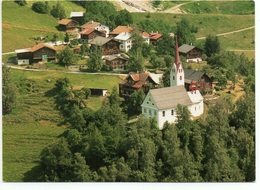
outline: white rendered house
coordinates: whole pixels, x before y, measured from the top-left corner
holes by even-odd
[[[114,38],[116,40],[120,42],[119,50],[120,49],[122,51],[127,52],[131,49],[132,45],[131,33],[123,32],[121,33]]]
[[[141,106],[142,108],[142,113],[147,117],[155,117],[157,120],[158,127],[160,130],[163,129],[164,124],[167,120],[170,123],[175,123],[177,119],[176,109],[178,104],[185,106],[187,106],[190,112],[192,117],[196,117],[202,115],[204,111],[203,104],[203,98],[198,89],[196,89],[196,85],[192,82],[190,86],[190,91],[187,92],[184,86],[184,71],[179,57],[177,37],[176,39],[175,62],[170,72],[170,87],[155,89],[150,90]]]

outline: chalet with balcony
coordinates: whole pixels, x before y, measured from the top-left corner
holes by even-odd
[[[202,54],[203,50],[195,46],[190,45],[186,44],[183,44],[183,45],[179,47],[179,52],[180,54],[185,56],[186,60],[186,62],[198,62],[202,61]]]
[[[98,36],[98,37],[95,38],[88,41],[88,42],[91,46],[90,49],[91,49],[95,46],[101,46],[102,48],[102,55],[109,55],[118,54],[120,52],[119,49],[119,45],[120,43],[118,41],[108,38]]]
[[[143,72],[145,73],[129,73],[125,80],[119,84],[119,95],[127,99],[129,98],[131,94],[138,90],[142,90],[146,94],[148,93],[150,89],[155,88],[157,88],[159,84],[153,80],[153,79],[148,72]]]
[[[188,92],[190,90],[189,88],[192,82],[197,87],[195,88],[201,92],[204,91],[211,91],[212,89],[212,79],[205,73],[200,71],[196,71],[189,69],[184,69],[185,79],[185,88]]]
[[[112,56],[107,56],[104,58],[105,62],[105,65],[108,67],[112,68],[114,70],[126,70],[126,69],[128,65],[128,59],[130,58],[125,57],[118,55],[120,56],[110,55]]]

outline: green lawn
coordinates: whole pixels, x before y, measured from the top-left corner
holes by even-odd
[[[183,10],[188,13],[195,14],[244,14],[254,14],[254,10],[255,6],[254,5],[254,1],[241,1],[235,0],[237,1],[198,1],[186,4],[181,6],[181,10]]]
[[[72,85],[89,87],[106,88],[111,92],[112,88],[119,85],[118,84],[122,79],[117,76],[96,75],[88,74],[72,74],[61,72],[42,72],[24,71],[12,69],[13,81],[17,84],[26,78],[30,83],[31,92],[20,94],[18,97],[18,102],[16,107],[11,114],[9,114],[3,117],[3,180],[9,182],[16,182],[23,181],[24,174],[38,164],[40,151],[49,144],[57,140],[57,137],[63,133],[66,129],[66,126],[59,125],[63,119],[59,111],[55,109],[54,98],[50,90],[54,87],[55,81],[59,78],[68,77]],[[88,106],[93,110],[97,110],[101,107],[104,97],[90,97],[87,101]],[[26,86],[20,87],[20,91],[24,91]],[[48,78],[52,81],[47,82]]]
[[[215,15],[211,14],[205,15],[206,14],[201,15],[193,14],[181,14],[159,13],[150,13],[150,18],[146,19],[147,13],[132,13],[134,23],[137,23],[141,21],[149,20],[155,22],[163,22],[168,25],[171,26],[175,27],[180,20],[181,22],[181,19],[185,18],[193,25],[198,27],[198,33],[195,34],[196,37],[203,37],[208,35],[209,34],[215,35],[216,34],[234,31],[248,27],[254,26],[255,24],[255,16],[253,15]],[[173,31],[168,31],[171,32],[175,32]],[[151,31],[146,31],[149,32]]]

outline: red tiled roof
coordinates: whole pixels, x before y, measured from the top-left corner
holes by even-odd
[[[149,37],[150,35],[150,39],[156,40],[160,38],[162,35],[163,34],[157,33],[150,33]]]
[[[84,30],[79,33],[82,34],[88,35],[96,29],[93,28],[88,28],[84,29]]]
[[[116,27],[112,32],[109,33],[112,34],[119,34],[123,32],[129,33],[133,31],[133,28],[129,26],[120,26]]]
[[[44,47],[47,47],[48,48],[56,51],[56,49],[50,46],[43,43],[39,43],[41,44],[38,44],[34,46],[31,48],[31,52],[34,52]]]
[[[94,28],[99,25],[101,24],[98,22],[90,21],[81,26],[81,28],[85,28],[83,29],[90,28]]]
[[[142,36],[145,37],[149,37],[149,34],[148,33],[144,31],[143,33],[142,31]]]

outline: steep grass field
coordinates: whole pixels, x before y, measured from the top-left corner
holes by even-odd
[[[185,4],[186,5],[181,6],[181,10],[182,10],[187,13],[196,14],[236,14],[241,15],[250,14],[254,14],[255,10],[254,9],[254,1],[245,0],[241,1],[238,0],[234,1],[197,1]]]
[[[111,93],[112,87],[116,85],[122,80],[117,76],[94,75],[88,74],[71,74],[60,72],[36,72],[28,71],[12,70],[13,81],[17,84],[19,84],[26,79],[26,85],[21,86],[19,90],[24,92],[18,95],[17,105],[13,112],[10,114],[3,116],[3,180],[7,182],[19,182],[24,180],[24,174],[36,166],[39,161],[39,157],[41,150],[49,144],[55,142],[60,135],[66,130],[66,126],[60,125],[62,118],[59,111],[55,109],[53,93],[52,95],[51,91],[57,79],[67,77],[73,85],[90,87],[107,88]],[[89,107],[95,110],[99,109],[105,97],[91,97],[87,103]],[[25,87],[30,89],[30,91],[24,91]],[[47,82],[47,78],[51,80],[51,82]]]

